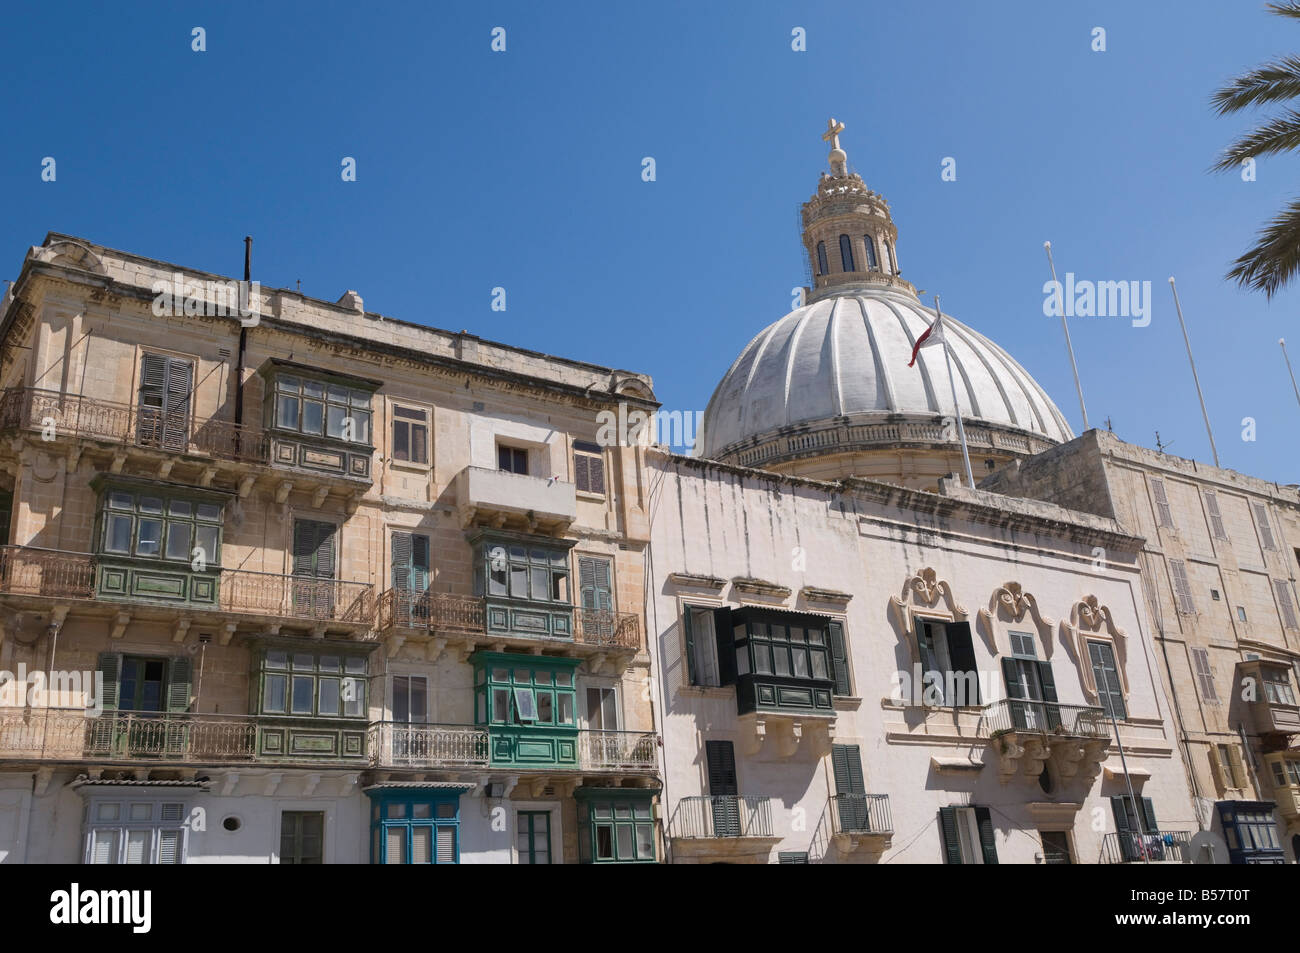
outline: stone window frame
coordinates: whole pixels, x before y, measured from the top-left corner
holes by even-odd
[[[1084,695],[1090,705],[1100,707],[1100,696],[1096,685],[1087,643],[1093,641],[1109,643],[1115,658],[1121,692],[1128,717],[1132,718],[1130,682],[1127,671],[1128,653],[1128,634],[1115,624],[1110,607],[1101,604],[1096,596],[1089,594],[1074,602],[1071,607],[1069,621],[1061,620],[1060,626],[1067,651],[1075,665]]]
[[[434,454],[434,407],[428,402],[402,396],[384,395],[385,436],[385,461],[391,468],[415,472],[427,472],[432,470]],[[425,448],[426,461],[422,463],[411,460],[400,460],[395,457],[394,450],[395,443],[394,428],[399,419],[406,423],[418,425],[418,421],[408,418],[398,418],[396,412],[399,407],[403,409],[423,412],[426,415],[424,425],[426,429]]]

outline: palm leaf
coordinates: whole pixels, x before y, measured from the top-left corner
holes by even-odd
[[[1295,199],[1259,233],[1257,243],[1236,261],[1226,277],[1244,288],[1263,292],[1270,298],[1300,273],[1300,199]]]
[[[1300,19],[1300,0],[1283,0],[1283,2],[1273,2],[1266,4],[1266,9],[1273,14],[1296,19]]]
[[[1235,79],[1214,93],[1211,102],[1217,113],[1223,115],[1249,107],[1292,99],[1300,95],[1300,57],[1288,56],[1266,64]]]
[[[1293,109],[1273,118],[1230,145],[1212,167],[1212,171],[1225,171],[1236,168],[1245,158],[1258,157],[1300,149],[1300,111]]]

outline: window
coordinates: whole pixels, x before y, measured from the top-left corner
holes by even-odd
[[[834,829],[836,833],[862,832],[871,830],[871,822],[861,762],[859,745],[832,745],[831,756],[836,792],[836,810],[834,818],[839,823]]]
[[[1296,629],[1298,625],[1296,612],[1286,580],[1272,580],[1284,627],[1290,629]]]
[[[98,656],[98,670],[103,676],[102,702],[105,709],[142,712],[185,711],[189,709],[193,664],[189,655],[174,657],[132,656],[106,652]],[[111,722],[107,720],[95,725],[90,743],[97,749],[105,752],[121,750],[125,745],[132,753],[145,754],[160,753],[168,743],[176,740],[176,734],[151,729],[142,723],[137,731],[128,731],[114,737]]]
[[[923,673],[939,673],[943,678],[926,679],[921,698],[926,706],[952,707],[980,705],[978,676],[969,624],[962,622],[947,623],[930,619],[918,618],[914,624]]]
[[[1174,524],[1171,509],[1166,492],[1164,481],[1159,478],[1152,478],[1151,483],[1156,506],[1157,526],[1173,528]]]
[[[887,239],[884,244],[889,260],[891,272],[898,275],[898,269],[896,261],[895,251],[893,246]]]
[[[1270,765],[1275,785],[1279,787],[1300,787],[1300,759],[1288,758],[1270,761]]]
[[[292,375],[280,374],[275,377],[273,427],[280,429],[360,444],[370,444],[371,406],[371,393],[339,384]]]
[[[1247,622],[1247,614],[1245,608],[1241,606],[1236,606],[1237,619],[1242,622]]]
[[[122,710],[141,712],[161,712],[165,710],[165,692],[167,659],[126,656],[122,659],[121,676],[119,687],[118,704]]]
[[[734,745],[731,741],[707,740],[705,744],[706,767],[709,801],[704,819],[712,836],[739,836],[742,832],[741,805],[739,796],[738,779],[734,754]]]
[[[1197,681],[1202,700],[1211,704],[1218,704],[1219,700],[1214,680],[1214,676],[1207,649],[1194,647],[1190,649]]]
[[[1100,705],[1108,716],[1112,716],[1117,720],[1124,720],[1127,716],[1121,681],[1112,643],[1090,640],[1087,642],[1090,661]]]
[[[1259,529],[1261,543],[1264,550],[1269,551],[1276,551],[1276,546],[1269,519],[1267,509],[1263,503],[1254,501],[1252,505]]]
[[[315,618],[333,618],[337,593],[334,583],[336,566],[336,526],[332,523],[295,518],[293,525],[292,548],[293,588],[293,609],[295,614]]]
[[[1215,491],[1207,490],[1205,494],[1206,509],[1210,520],[1211,530],[1214,537],[1220,539],[1228,539]]]
[[[1212,601],[1221,601],[1221,595],[1218,589],[1211,588],[1210,591]]]
[[[1219,743],[1211,747],[1210,752],[1211,767],[1216,785],[1221,792],[1231,788],[1244,789],[1247,782],[1244,764],[1238,746],[1228,743]]]
[[[393,721],[400,724],[418,724],[427,722],[428,702],[428,678],[424,676],[402,675],[394,675],[392,679],[393,689],[391,707]]]
[[[419,464],[428,464],[428,411],[423,409],[398,405],[393,405],[392,458],[397,461]]]
[[[1002,665],[1012,723],[1016,728],[1043,731],[1050,731],[1060,726],[1060,709],[1050,703],[1058,701],[1050,662],[1037,660],[1035,642],[1032,633],[1012,631],[1009,635],[1013,654],[1002,659]]]
[[[428,589],[430,566],[430,541],[427,535],[393,530],[391,537],[391,587],[396,590],[422,594]]]
[[[100,513],[101,530],[99,552],[188,563],[201,554],[205,568],[219,566],[223,507],[220,503],[160,495],[150,491],[141,492],[109,486],[103,491]]]
[[[400,791],[396,793],[382,790],[371,792],[372,864],[459,864],[459,792]]]
[[[718,665],[717,642],[714,621],[714,610],[687,606],[683,610],[683,626],[685,630],[688,678],[689,684],[701,686],[720,686]]]
[[[1184,562],[1184,560],[1170,559],[1170,569],[1178,612],[1185,614],[1196,614],[1195,605]]]
[[[576,727],[576,691],[572,666],[560,666],[560,660],[552,659],[545,664],[534,662],[534,657],[491,654],[479,661],[476,670],[476,724],[508,725],[535,728]]]
[[[303,811],[282,811],[281,816],[281,836],[279,862],[283,864],[306,864],[319,865],[323,863],[323,836],[325,816],[323,812]]]
[[[92,799],[86,807],[87,828],[85,842],[85,863],[90,864],[182,864],[185,858],[185,821],[189,817],[184,803],[128,798],[116,799]]]
[[[778,852],[778,864],[809,864],[809,856],[807,852]]]
[[[1049,865],[1068,865],[1073,863],[1071,856],[1068,831],[1038,831],[1042,843],[1044,862]]]
[[[599,495],[605,495],[605,466],[603,452],[597,444],[581,441],[574,441],[574,477],[577,491]]]
[[[498,465],[500,470],[523,475],[528,475],[528,453],[527,449],[498,444]]]
[[[830,654],[825,626],[809,626],[790,620],[789,624],[784,620],[773,617],[765,621],[755,619],[746,625],[737,626],[734,631],[737,658],[738,674],[748,674],[751,663],[755,675],[772,675],[802,679],[830,679]]]
[[[550,835],[550,813],[546,811],[519,811],[516,816],[517,843],[516,845],[520,864],[551,864]]]
[[[191,394],[193,379],[193,365],[191,361],[155,354],[147,353],[142,355],[138,401],[137,441],[142,446],[182,451],[187,449]]]
[[[1288,669],[1261,666],[1261,672],[1266,700],[1273,704],[1296,705],[1296,697],[1290,682]]]
[[[1158,837],[1159,829],[1151,798],[1141,797],[1136,802],[1127,795],[1111,797],[1112,811],[1116,826],[1116,836],[1121,862],[1139,862],[1144,859],[1165,860],[1165,846],[1162,838]]]
[[[1217,804],[1225,841],[1229,849],[1230,862],[1240,864],[1263,864],[1284,863],[1284,854],[1279,841],[1273,815],[1274,804],[1257,802],[1228,801]]]
[[[326,718],[366,718],[367,660],[365,656],[268,649],[261,659],[261,713]]]
[[[610,612],[613,608],[613,598],[611,578],[612,569],[610,560],[602,557],[578,556],[580,596],[580,604],[583,609]]]
[[[652,802],[653,792],[600,788],[580,788],[575,791],[575,798],[578,802],[580,826],[586,824],[579,837],[579,858],[581,863],[652,863],[656,861],[656,851]]]
[[[588,686],[585,694],[587,727],[593,730],[618,731],[621,727],[617,689],[613,687]]]
[[[946,864],[998,864],[995,839],[989,809],[985,807],[946,807],[939,810],[941,831]]]
[[[568,551],[520,541],[501,541],[487,540],[475,546],[475,595],[499,596],[543,602],[570,603],[569,588]]]
[[[839,242],[841,255],[842,271],[848,273],[855,271],[855,265],[849,236],[842,233],[839,237]]]
[[[868,266],[872,270],[877,270],[879,266],[874,239],[871,235],[864,235],[864,244],[866,252]]]
[[[829,272],[825,242],[818,242],[816,251],[817,257],[818,271],[817,273],[820,277],[825,275]]]

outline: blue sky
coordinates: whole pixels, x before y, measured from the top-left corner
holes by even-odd
[[[1211,459],[1166,280],[1176,276],[1223,465],[1282,483],[1296,481],[1300,414],[1276,340],[1284,335],[1300,359],[1296,289],[1268,301],[1222,280],[1257,228],[1297,191],[1297,156],[1261,161],[1254,183],[1206,169],[1250,117],[1214,118],[1207,103],[1217,84],[1273,55],[1300,51],[1300,26],[1266,14],[1260,2],[952,3],[490,4],[26,4],[9,9],[0,39],[7,146],[0,154],[0,264],[15,278],[25,250],[53,229],[179,264],[238,276],[245,233],[254,235],[254,278],[330,300],[353,287],[372,311],[580,359],[652,373],[666,409],[703,410],[715,384],[751,336],[786,313],[805,270],[795,217],[826,163],[821,133],[830,114],[843,121],[851,167],[892,203],[903,275],[1009,350],[1053,396],[1077,432],[1081,419],[1058,320],[1043,316],[1044,239],[1052,240],[1058,269],[1086,279],[1151,281],[1154,305],[1148,328],[1121,318],[1076,318],[1071,325],[1092,425],[1110,418],[1121,438],[1151,446],[1157,429],[1176,455]],[[356,157],[357,182],[340,180],[341,157]],[[57,182],[41,182],[42,157],[56,157]],[[507,52],[491,52],[490,31],[505,27]],[[191,51],[192,27],[206,29],[207,52]],[[656,158],[657,181],[641,181],[642,157]],[[957,181],[941,181],[941,159],[957,159]],[[806,29],[807,52],[791,51],[792,28]],[[491,311],[491,290],[507,289],[507,311]],[[1091,30],[1105,28],[1107,51],[1091,51]],[[1244,417],[1256,420],[1256,440],[1242,440]]]

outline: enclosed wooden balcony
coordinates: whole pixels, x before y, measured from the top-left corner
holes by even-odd
[[[1237,663],[1237,683],[1242,689],[1242,696],[1249,708],[1256,731],[1263,736],[1272,736],[1269,743],[1279,746],[1285,746],[1287,736],[1300,733],[1300,710],[1289,664],[1267,659],[1251,659]]]
[[[372,585],[367,583],[217,568],[202,573],[183,572],[185,579],[175,589],[143,589],[116,581],[122,574],[121,558],[17,546],[4,546],[0,548],[0,595],[24,604],[55,603],[87,603],[179,608],[193,613],[211,613],[235,617],[256,617],[271,623],[297,622],[313,628],[322,626],[354,630],[368,629],[373,623],[375,605]],[[158,570],[167,568],[159,561]]]

